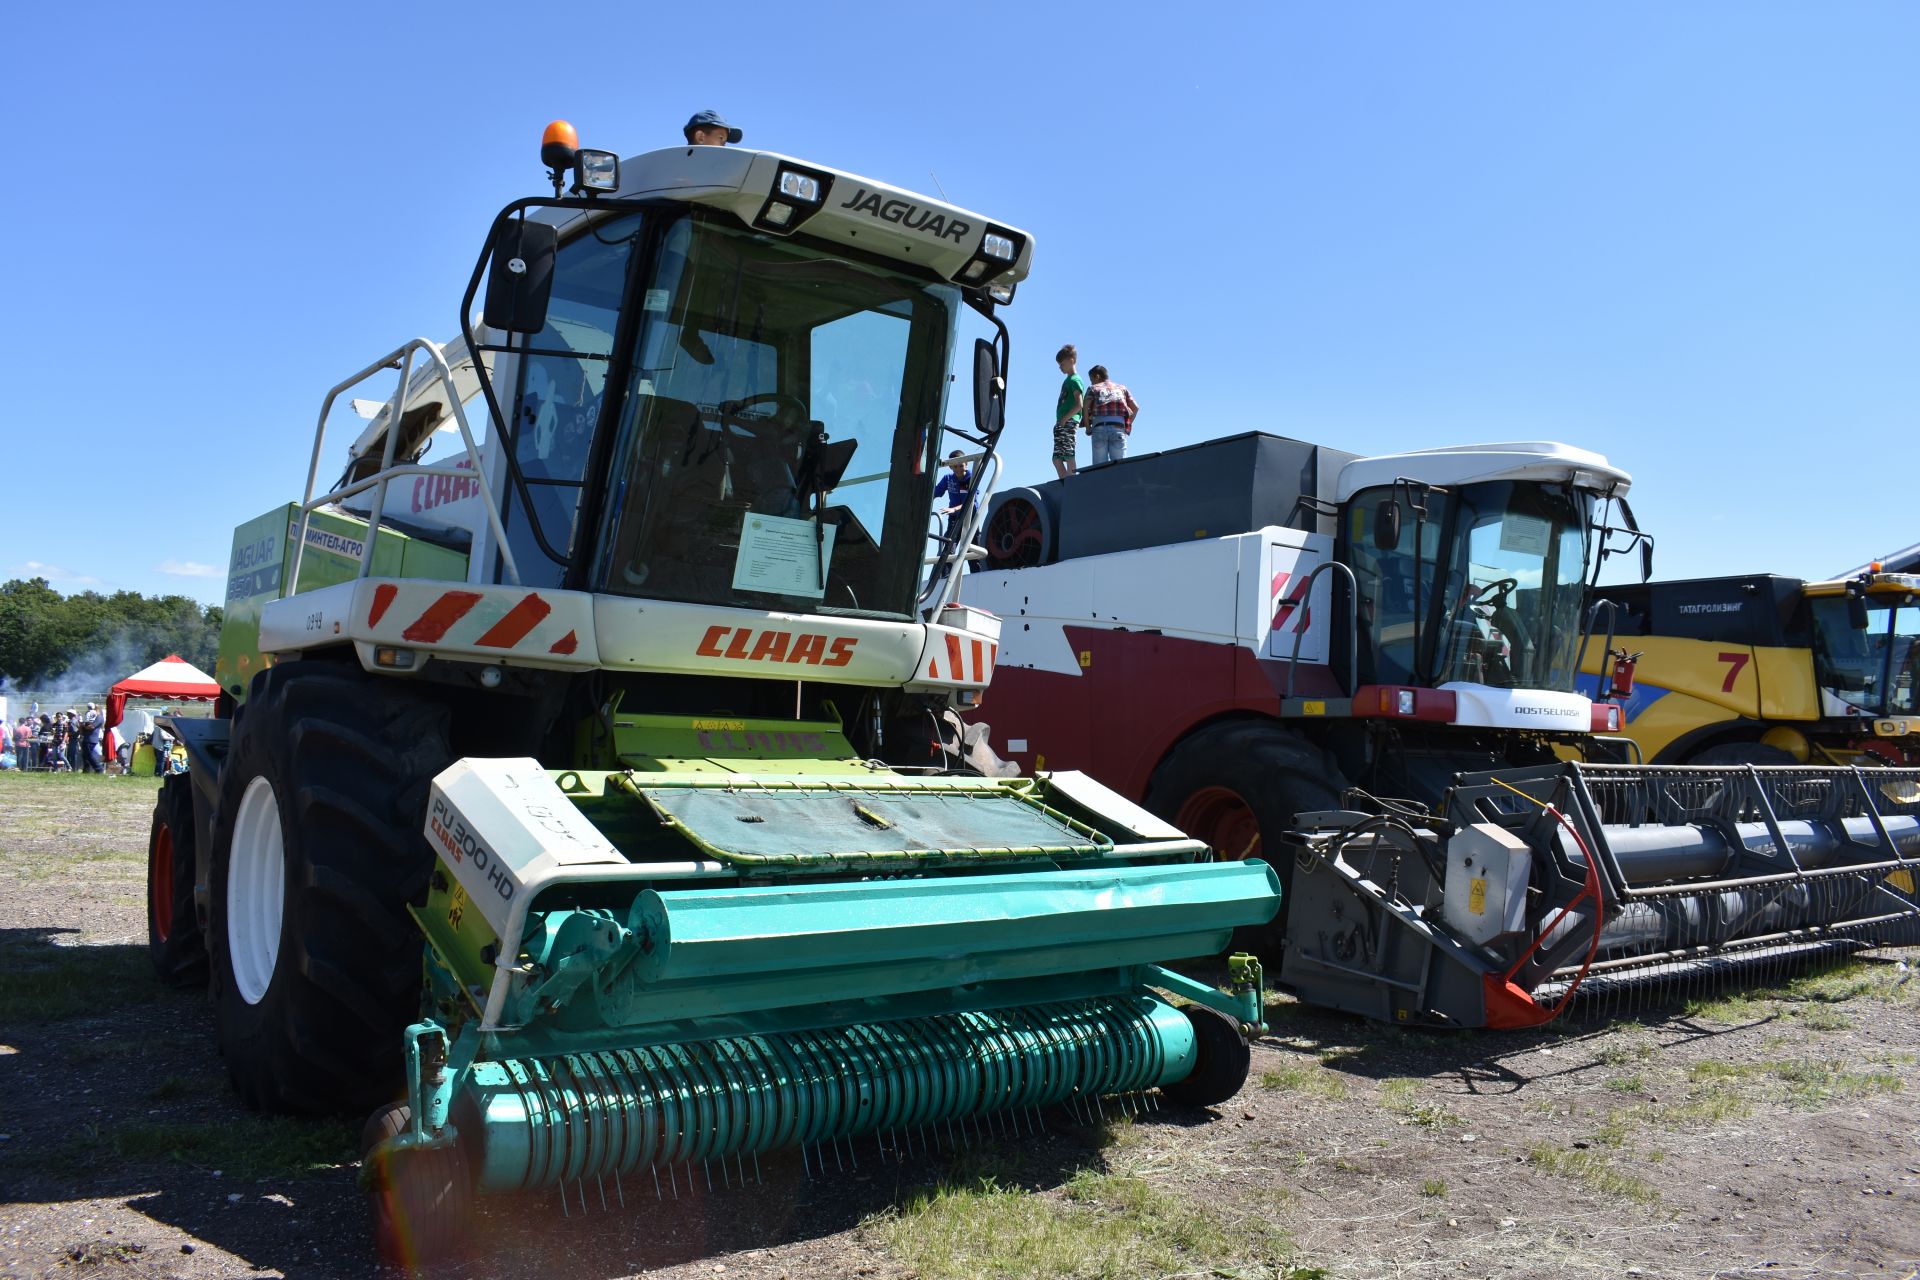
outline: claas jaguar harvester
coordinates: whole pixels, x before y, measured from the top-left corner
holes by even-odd
[[[237,532],[220,673],[235,709],[213,722],[178,721],[193,766],[161,793],[151,849],[151,952],[162,975],[188,983],[209,969],[219,1040],[234,1087],[255,1108],[287,1112],[373,1111],[365,1166],[384,1250],[428,1254],[459,1240],[460,1209],[472,1193],[546,1188],[574,1211],[684,1184],[754,1177],[764,1152],[798,1148],[809,1167],[940,1141],[993,1119],[1003,1130],[1059,1103],[1093,1114],[1102,1097],[1216,1103],[1242,1084],[1261,1009],[1258,966],[1236,959],[1224,992],[1158,966],[1223,950],[1234,931],[1275,914],[1278,882],[1262,861],[1226,861],[1084,776],[1007,777],[960,718],[993,674],[998,622],[954,601],[958,542],[928,538],[933,476],[956,439],[992,477],[1009,341],[998,314],[1030,267],[1030,237],[984,216],[817,164],[740,148],[678,147],[626,159],[582,149],[557,125],[543,147],[556,195],[515,201],[493,223],[463,302],[460,342],[408,341],[326,394],[305,496]],[[329,417],[344,392],[381,369],[399,372],[391,400],[357,406],[368,417],[336,484],[315,492]],[[963,322],[975,324],[973,429],[944,427],[949,363]]]
[[[1553,1018],[1578,988],[1628,997],[1659,974],[1749,974],[1808,955],[1906,939],[1913,928],[1920,806],[1914,771],[1680,769],[1584,763],[1623,749],[1621,702],[1575,691],[1587,589],[1606,555],[1648,546],[1622,502],[1629,477],[1598,454],[1549,441],[1491,444],[1364,458],[1273,434],[1249,433],[1085,470],[1071,479],[999,493],[986,525],[987,571],[969,575],[962,598],[1000,617],[999,667],[984,709],[997,749],[1029,769],[1082,769],[1228,856],[1270,858],[1286,894],[1275,920],[1242,936],[1279,984],[1312,1002],[1410,1024],[1513,1027]]]

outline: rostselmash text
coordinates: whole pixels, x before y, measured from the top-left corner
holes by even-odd
[[[897,198],[887,198],[859,187],[852,198],[838,207],[865,214],[878,220],[899,224],[905,228],[961,244],[972,228],[969,223]]]
[[[463,820],[453,811],[444,798],[435,795],[430,814],[430,829],[455,867],[466,861],[481,874],[503,902],[510,902],[516,890],[515,883],[496,855],[465,826]]]
[[[1578,709],[1555,707],[1519,705],[1512,708],[1514,714],[1527,715],[1542,715],[1572,718],[1578,718],[1582,714]]]
[[[773,630],[757,632],[749,628],[714,626],[708,628],[696,651],[701,656],[769,662],[801,663],[815,666],[842,667],[851,661],[858,640],[852,637],[831,638],[817,633],[793,633]]]

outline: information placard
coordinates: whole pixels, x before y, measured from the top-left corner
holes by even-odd
[[[781,517],[748,512],[744,517],[732,586],[736,589],[792,596],[821,597],[831,561],[837,527],[825,523],[817,529],[813,520]]]

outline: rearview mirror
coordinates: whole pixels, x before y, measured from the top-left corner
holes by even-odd
[[[493,247],[482,321],[490,328],[511,333],[535,334],[545,327],[557,245],[557,230],[552,224],[514,219],[504,224]]]
[[[1653,553],[1654,549],[1651,540],[1643,539],[1641,543],[1641,575],[1643,583],[1649,581],[1652,575],[1653,567]]]
[[[998,433],[1002,420],[1005,383],[1000,375],[994,346],[988,339],[976,339],[973,374],[973,401],[976,430],[982,435],[992,438]]]
[[[1857,631],[1867,631],[1871,624],[1868,607],[1863,596],[1849,593],[1847,600],[1848,617],[1851,628]]]
[[[1401,512],[1397,501],[1391,498],[1382,501],[1376,506],[1373,525],[1373,543],[1376,548],[1383,551],[1395,551],[1399,545],[1401,529]]]

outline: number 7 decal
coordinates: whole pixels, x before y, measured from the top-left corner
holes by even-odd
[[[1722,687],[1722,692],[1731,693],[1740,673],[1750,660],[1752,654],[1744,652],[1722,652],[1717,655],[1717,660],[1731,664]]]

